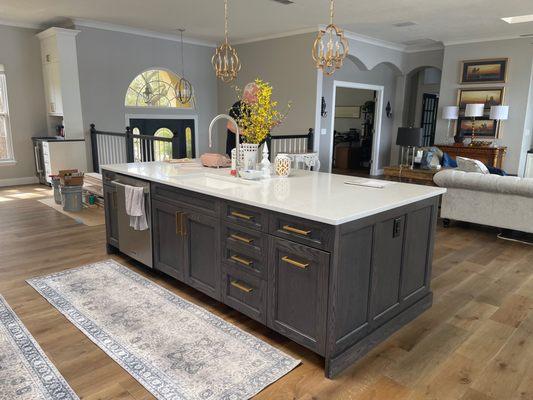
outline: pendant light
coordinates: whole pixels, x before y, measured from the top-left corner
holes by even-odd
[[[320,29],[313,46],[312,55],[317,69],[321,69],[325,75],[330,76],[338,69],[342,67],[344,60],[348,54],[349,50],[349,45],[342,29],[337,26],[333,23],[334,13],[334,0],[330,0],[330,24],[324,29]]]
[[[241,68],[241,64],[236,51],[229,43],[228,34],[228,0],[224,0],[225,20],[225,41],[219,46],[218,46],[212,58],[212,64],[217,77],[224,82],[228,83],[234,80]]]
[[[179,29],[180,33],[181,49],[181,59],[182,73],[180,79],[176,85],[175,90],[177,100],[182,104],[186,104],[190,102],[192,98],[193,92],[191,83],[185,78],[184,67],[184,55],[183,50],[184,46],[183,41],[183,35],[184,29]]]

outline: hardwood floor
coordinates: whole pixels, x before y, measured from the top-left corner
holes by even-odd
[[[258,395],[258,399],[310,399],[399,400],[436,399],[485,400],[533,400],[533,247],[496,239],[495,231],[453,226],[448,229],[439,229],[436,242],[432,284],[436,301],[431,309],[373,350],[368,356],[334,380],[324,379],[323,362],[321,358],[231,309],[171,279],[133,264],[120,257],[114,258],[183,297],[203,307],[277,347],[302,360],[303,364]],[[106,259],[104,226],[88,227],[36,201],[51,193],[41,186],[0,189],[0,291],[78,395],[84,399],[154,399],[145,389],[51,306],[26,283],[26,279]]]

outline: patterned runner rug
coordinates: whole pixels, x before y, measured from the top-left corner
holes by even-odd
[[[0,296],[0,399],[5,400],[70,400],[78,398],[54,366],[2,296]]]
[[[295,368],[300,362],[200,307],[189,302],[114,261],[108,260],[42,277],[27,280],[33,287],[97,345],[118,363],[158,399],[214,400],[223,399],[231,400],[248,399]]]

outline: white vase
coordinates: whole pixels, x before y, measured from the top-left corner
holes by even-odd
[[[246,169],[256,169],[258,161],[258,152],[259,144],[245,143],[241,143],[239,148],[240,152],[239,155],[241,168]]]

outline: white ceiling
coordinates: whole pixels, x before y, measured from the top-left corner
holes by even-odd
[[[336,22],[350,31],[395,43],[400,43],[430,39],[439,42],[473,41],[516,36],[533,33],[533,23],[509,25],[499,18],[533,13],[533,0],[336,0]],[[0,19],[24,24],[46,26],[64,18],[80,18],[150,30],[163,33],[175,33],[178,27],[185,27],[187,36],[210,41],[219,41],[223,34],[223,0],[0,0]],[[279,35],[289,32],[306,30],[328,22],[329,14],[329,0],[295,0],[294,4],[286,6],[270,0],[229,0],[230,14],[230,39],[239,42]],[[416,22],[413,26],[395,28],[394,24],[408,21]]]

